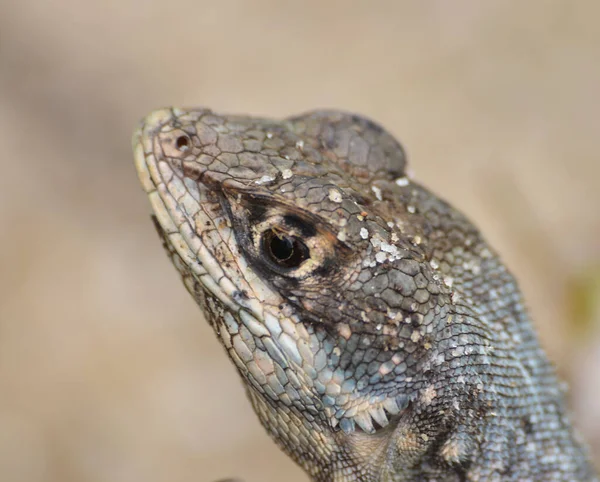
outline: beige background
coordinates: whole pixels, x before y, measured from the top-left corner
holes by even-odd
[[[233,475],[255,482],[306,480],[300,471],[277,450],[254,419],[235,372],[167,260],[149,220],[150,207],[138,183],[132,163],[129,142],[135,122],[153,108],[168,105],[208,105],[220,111],[282,116],[317,107],[338,107],[367,114],[384,124],[404,142],[417,178],[474,218],[520,280],[545,345],[573,387],[572,398],[582,430],[600,456],[600,322],[594,309],[600,277],[600,118],[600,1],[440,1],[341,2],[221,1],[69,0],[1,1],[0,9],[0,481],[112,482],[207,481]]]

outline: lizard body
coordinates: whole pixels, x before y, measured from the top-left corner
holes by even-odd
[[[167,252],[241,375],[254,410],[271,437],[317,482],[447,481],[597,481],[567,416],[562,389],[537,340],[515,280],[477,230],[463,215],[407,176],[403,148],[390,134],[367,118],[336,111],[317,111],[279,121],[241,116],[221,116],[207,109],[162,109],[147,116],[134,135],[135,162],[141,181],[151,200],[155,223]]]

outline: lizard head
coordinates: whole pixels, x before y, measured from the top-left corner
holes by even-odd
[[[245,381],[249,396],[262,422],[282,446],[308,470],[316,470],[310,460],[329,458],[360,437],[387,440],[395,422],[413,401],[436,398],[433,367],[442,363],[441,344],[432,340],[445,328],[451,304],[451,278],[438,275],[427,240],[435,234],[431,220],[415,206],[427,205],[428,194],[405,176],[406,159],[400,144],[382,128],[367,119],[336,111],[318,111],[281,121],[217,115],[206,109],[155,111],[144,120],[134,135],[135,161],[140,178],[152,204],[159,233],[188,290],[194,296]]]

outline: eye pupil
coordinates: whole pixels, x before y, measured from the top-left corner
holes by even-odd
[[[185,151],[189,149],[191,144],[191,142],[190,138],[186,135],[182,135],[178,137],[177,138],[175,142],[176,148],[181,151]]]
[[[263,236],[263,242],[264,250],[271,261],[283,268],[294,268],[298,266],[309,257],[309,251],[305,244],[298,238],[279,233],[273,230],[269,230]]]
[[[276,235],[271,238],[269,247],[271,252],[274,257],[282,261],[286,261],[290,259],[294,254],[294,242],[287,237],[280,237]]]

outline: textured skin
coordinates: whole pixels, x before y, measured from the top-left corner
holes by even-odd
[[[242,377],[251,403],[270,436],[316,481],[597,481],[568,419],[562,390],[535,335],[516,282],[474,226],[462,214],[406,176],[406,159],[400,144],[382,128],[365,118],[336,111],[317,111],[280,121],[238,116],[220,116],[206,109],[164,109],[148,115],[134,135],[135,165],[155,211],[155,223],[169,255]],[[293,246],[292,266],[278,264],[288,255],[290,242]]]

